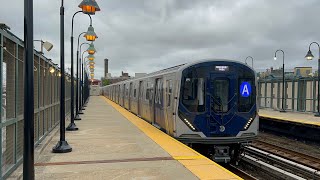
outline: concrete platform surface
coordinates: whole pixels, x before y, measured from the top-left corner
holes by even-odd
[[[36,175],[36,179],[131,179],[197,179],[197,177],[175,160],[166,152],[114,109],[109,105],[100,97],[91,97],[81,121],[76,121],[76,125],[79,127],[79,131],[69,132],[66,133],[66,139],[73,149],[71,153],[59,154],[51,153],[51,149],[59,141],[59,133],[55,136],[40,156],[37,162],[35,170]]]
[[[291,122],[304,124],[316,126],[320,126],[320,117],[315,117],[313,113],[305,113],[286,111],[288,112],[281,112],[270,109],[265,108],[263,109],[259,109],[259,116],[265,117],[268,118],[274,118],[280,120],[289,121]]]
[[[177,152],[175,157],[169,153],[160,145],[135,124],[131,122],[113,106],[110,105],[104,97],[92,96],[84,113],[81,117],[80,121],[75,122],[80,131],[66,132],[66,139],[73,149],[72,153],[56,154],[51,152],[53,146],[55,146],[59,139],[59,132],[55,135],[36,160],[35,169],[35,173],[36,179],[75,179],[79,180],[86,179],[147,179],[181,179],[185,180],[194,179],[240,179],[220,166],[215,166],[216,170],[212,172],[212,164],[208,165],[207,159],[202,157],[194,151],[182,149],[187,147],[182,144],[178,145],[174,143],[170,146],[180,146],[175,149],[186,151],[181,155]],[[164,137],[173,139],[160,131],[155,133],[157,129],[148,124],[151,133],[156,134],[156,138],[163,139]],[[191,161],[193,156],[198,161]],[[207,176],[212,173],[215,176]],[[212,178],[217,176],[218,174],[219,178]],[[164,141],[170,142],[169,139]]]

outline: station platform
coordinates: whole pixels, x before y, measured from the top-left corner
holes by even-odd
[[[70,132],[66,132],[66,139],[73,149],[72,153],[56,154],[50,152],[59,139],[59,133],[55,133],[52,139],[35,160],[36,160],[35,169],[36,179],[75,179],[79,180],[86,179],[169,179],[181,179],[185,180],[192,179],[240,179],[239,177],[171,137],[104,97],[100,96],[91,96],[85,111],[85,114],[81,116],[82,120],[76,122],[77,127],[79,127],[79,131]]]
[[[304,113],[288,111],[286,112],[282,112],[276,111],[272,109],[266,109],[259,109],[259,116],[263,118],[270,119],[275,119],[280,121],[284,121],[297,124],[320,127],[320,117],[315,117],[313,113]]]

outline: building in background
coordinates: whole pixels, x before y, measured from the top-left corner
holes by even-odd
[[[107,78],[108,78],[108,73],[109,75],[108,70],[108,61],[110,61],[106,58],[105,60],[104,58],[104,77]],[[111,73],[110,76],[111,78]]]
[[[309,77],[313,76],[312,71],[312,67],[295,67],[294,70],[294,76],[299,77]]]

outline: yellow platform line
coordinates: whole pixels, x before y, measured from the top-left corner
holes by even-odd
[[[281,120],[286,121],[297,123],[306,124],[318,126],[320,126],[320,121],[319,123],[317,122],[310,121],[306,120],[292,119],[287,118],[278,116],[273,116],[261,113],[261,115],[259,112],[259,116],[268,118]]]
[[[219,179],[224,180],[229,179],[241,179],[241,178],[199,153],[168,135],[164,133],[147,122],[133,114],[128,111],[117,104],[111,101],[105,97],[101,97],[109,104],[127,119],[137,127],[145,134],[149,137],[160,146],[167,152],[176,160],[179,162],[189,170],[200,179]]]

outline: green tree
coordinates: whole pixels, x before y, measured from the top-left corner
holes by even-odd
[[[104,87],[105,86],[106,86],[110,84],[110,81],[108,79],[104,79],[102,83]]]

